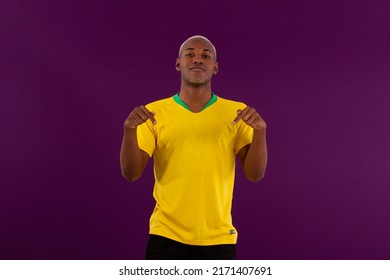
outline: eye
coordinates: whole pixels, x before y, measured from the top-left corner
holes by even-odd
[[[195,56],[194,55],[193,53],[188,53],[184,56],[191,57]]]
[[[203,55],[203,58],[205,59],[209,59],[212,58],[208,55]]]

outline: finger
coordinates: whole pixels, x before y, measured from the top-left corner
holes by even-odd
[[[136,121],[137,125],[141,124],[147,120],[147,119],[146,115],[141,112],[133,112],[135,113],[130,116],[130,120]]]
[[[141,105],[141,109],[142,111],[148,119],[150,119],[155,126],[157,123],[156,119],[153,117],[156,115],[155,112],[151,111],[149,111],[146,107],[142,106]]]
[[[244,114],[243,112],[242,119],[244,122],[248,122],[248,120],[254,115],[258,113],[252,108],[248,107],[248,108]]]
[[[141,123],[143,123],[142,119],[139,115],[134,112],[132,112],[129,116],[125,122],[126,126],[130,128],[135,128]]]
[[[251,126],[255,123],[258,118],[258,115],[257,114],[253,114],[251,115],[250,115],[246,121],[247,124]]]
[[[233,124],[235,124],[241,119],[247,108],[243,109],[244,110],[238,109],[237,112],[237,117],[233,120]]]
[[[153,111],[149,112],[152,114],[150,115],[149,116],[150,121],[151,120],[154,125],[158,124],[157,123],[156,119],[153,117],[157,114]]]
[[[148,119],[147,115],[144,113],[140,107],[136,107],[130,114],[128,118],[128,121],[130,121],[135,124],[140,124],[144,122]]]

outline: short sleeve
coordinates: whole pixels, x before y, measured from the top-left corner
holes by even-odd
[[[253,134],[253,128],[245,123],[244,121],[240,120],[237,124],[237,133],[235,142],[234,146],[234,150],[235,154],[237,154],[241,148],[251,143],[252,142]],[[243,103],[240,103],[241,107],[240,109],[243,109],[247,106]]]
[[[148,119],[146,122],[142,124],[137,127],[137,136],[138,144],[139,148],[149,154],[151,158],[153,154],[155,149],[156,144],[156,140],[155,133],[154,131],[152,122]]]
[[[251,127],[241,120],[237,123],[238,127],[237,134],[235,143],[234,148],[234,152],[237,154],[241,148],[251,143],[252,142],[253,132],[253,128]]]

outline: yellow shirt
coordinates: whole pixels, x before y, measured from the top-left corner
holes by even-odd
[[[246,108],[245,104],[218,97],[214,103],[198,113],[193,113],[176,102],[174,98],[170,97],[146,105],[149,111],[155,111],[156,126],[149,120],[137,128],[138,143],[140,148],[154,158],[154,169],[155,183],[153,195],[157,203],[150,219],[150,233],[166,237],[185,244],[198,245],[236,244],[237,240],[237,232],[232,223],[231,211],[235,173],[236,154],[244,146],[252,142],[253,129],[242,121],[234,125],[233,121],[237,115],[237,110]]]

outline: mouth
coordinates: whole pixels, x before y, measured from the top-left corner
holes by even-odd
[[[200,67],[193,67],[189,69],[192,71],[205,71],[205,69]]]

